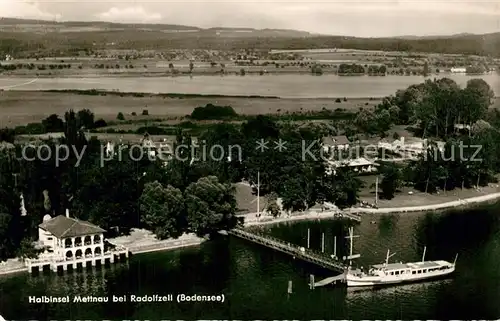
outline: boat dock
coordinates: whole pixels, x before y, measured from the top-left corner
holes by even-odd
[[[344,272],[347,267],[348,266],[337,258],[333,258],[323,253],[319,252],[292,244],[291,244],[268,235],[262,235],[252,232],[237,228],[228,232],[230,235],[256,243],[292,256],[295,258],[320,266],[324,268],[338,272]]]
[[[116,249],[108,251],[102,254],[98,253],[78,256],[62,259],[55,257],[50,257],[35,259],[26,259],[25,264],[28,272],[32,273],[35,271],[41,272],[47,269],[57,272],[61,270],[66,271],[69,269],[75,270],[79,267],[83,267],[100,265],[103,266],[107,263],[113,264],[117,260],[128,259],[129,253],[128,249],[122,246],[117,246]]]
[[[345,275],[344,273],[336,276],[326,278],[318,282],[314,283],[314,287],[319,287],[328,285],[333,283],[334,284],[338,283],[336,282],[341,282],[341,283],[345,282]]]

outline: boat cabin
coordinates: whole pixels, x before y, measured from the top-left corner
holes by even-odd
[[[440,271],[444,271],[453,267],[451,263],[444,261],[425,261],[427,262],[405,263],[401,263],[381,264],[373,265],[371,269],[369,270],[369,274],[379,274],[376,272],[382,272],[386,275],[396,276],[401,275],[406,275],[411,274],[417,276],[420,274],[424,274],[432,272]]]

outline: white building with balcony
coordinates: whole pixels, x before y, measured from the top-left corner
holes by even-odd
[[[45,215],[42,222],[39,226],[39,245],[45,249],[45,252],[40,255],[38,259],[27,259],[26,264],[30,272],[37,267],[41,270],[48,265],[51,270],[56,271],[60,268],[66,271],[69,266],[76,270],[79,265],[83,267],[90,265],[94,266],[98,264],[104,265],[108,262],[113,264],[116,256],[119,258],[124,255],[128,258],[128,249],[118,246],[113,249],[106,249],[104,236],[105,230],[89,222],[69,217],[69,212],[66,210],[66,216],[62,215],[53,218],[49,215]]]
[[[39,242],[47,247],[47,251],[57,257],[63,259],[78,258],[103,255],[104,251],[104,243],[103,234],[105,230],[97,226],[85,221],[81,221],[71,217],[61,215],[51,219],[50,216],[46,215],[43,223],[39,225]]]

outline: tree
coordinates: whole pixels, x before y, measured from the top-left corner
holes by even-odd
[[[384,133],[391,128],[392,124],[392,118],[390,112],[387,110],[383,110],[381,111],[376,113],[375,122],[376,131],[379,133]]]
[[[176,238],[182,235],[185,224],[185,211],[183,194],[180,190],[170,186],[164,187],[157,181],[146,184],[139,200],[141,215],[141,219],[148,228],[152,229],[159,239]]]
[[[194,163],[195,170],[202,170],[206,171],[204,176],[214,175],[218,177],[221,182],[237,182],[241,180],[243,175],[243,144],[245,139],[237,127],[232,124],[224,123],[213,125],[211,129],[204,132],[200,135],[200,140],[205,142],[206,150],[209,155],[202,155],[203,162]]]
[[[493,99],[494,99],[495,95],[492,89],[487,82],[483,79],[477,78],[479,79],[472,79],[468,81],[466,86],[466,90],[471,92],[480,102],[481,109],[486,109],[490,106]]]
[[[394,197],[396,190],[400,187],[401,183],[401,179],[402,177],[400,168],[396,164],[392,163],[387,163],[382,166],[381,170],[382,176],[382,180],[380,184],[380,187],[382,191],[383,195],[386,199],[391,199]]]
[[[425,61],[423,69],[423,76],[426,77],[429,75],[430,71],[429,65],[427,61]]]
[[[52,208],[51,201],[50,202],[49,192],[48,190],[44,190],[43,192],[44,200],[44,205],[45,213],[49,214]]]
[[[3,142],[5,142],[13,144],[15,140],[15,132],[13,129],[7,128],[3,128],[5,129],[0,129],[0,143]]]
[[[20,246],[17,252],[17,256],[24,260],[25,259],[34,259],[38,258],[39,254],[43,252],[43,249],[36,249],[33,243],[33,240],[29,238],[24,238],[21,242]]]
[[[302,211],[307,209],[307,196],[306,191],[303,186],[301,177],[293,176],[295,177],[287,177],[283,183],[282,187],[280,190],[280,195],[282,196],[283,208],[284,210],[297,211]]]
[[[116,119],[121,121],[125,120],[125,118],[122,112],[119,112],[117,115]]]
[[[335,173],[330,175],[325,175],[322,180],[321,187],[325,196],[325,201],[333,203],[341,209],[347,208],[357,204],[359,191],[362,186],[362,182],[355,175],[352,171],[344,167],[335,168]]]
[[[220,184],[216,176],[208,176],[200,179],[195,183],[190,184],[186,189],[184,193],[186,202],[187,219],[189,231],[201,237],[208,235],[212,235],[221,230],[230,230],[242,222],[235,216],[236,208],[236,201],[234,197],[234,188],[229,184]]]
[[[270,213],[273,217],[277,217],[280,215],[281,211],[281,210],[278,204],[277,203],[278,195],[274,192],[267,195],[267,202],[266,211]]]
[[[62,119],[60,119],[58,115],[54,114],[53,114],[46,118],[47,119],[42,120],[42,124],[44,127],[46,132],[60,132],[64,131],[64,123]]]
[[[83,109],[78,111],[77,116],[77,123],[79,128],[91,129],[94,128],[94,114],[88,109]]]
[[[195,155],[191,152],[194,148],[194,145],[190,136],[184,133],[180,130],[178,130],[175,141],[173,146],[174,156],[171,160],[169,160],[165,169],[165,176],[169,178],[166,179],[166,183],[184,191],[190,184],[197,181],[201,176],[194,170],[195,158],[200,155]]]
[[[3,260],[9,257],[12,252],[13,245],[10,233],[11,233],[10,229],[12,218],[11,214],[7,213],[7,209],[3,206],[0,206],[0,260]]]
[[[410,163],[412,182],[416,189],[428,193],[433,193],[442,187],[442,183],[443,175],[446,171],[442,157],[440,157],[441,153],[435,143],[430,143],[426,151],[421,154],[418,159]]]
[[[140,157],[139,150],[131,156],[126,156],[121,159],[114,159],[107,162],[101,168],[98,159],[90,160],[88,167],[82,168],[78,167],[78,179],[75,184],[73,201],[71,206],[77,217],[91,222],[109,231],[119,227],[119,232],[128,232],[130,228],[139,226],[140,222],[139,209],[136,202],[142,193],[142,187],[144,183],[141,179],[146,171],[146,166],[150,164],[148,158]],[[133,159],[141,159],[138,161]]]
[[[189,70],[191,74],[194,68],[194,63],[191,61],[189,64]]]
[[[367,109],[363,109],[358,112],[354,121],[355,125],[362,131],[367,133],[371,133],[373,129],[373,120],[375,117],[372,111],[371,111]]]
[[[320,65],[316,64],[311,67],[311,73],[314,75],[322,75],[323,73],[323,71]]]

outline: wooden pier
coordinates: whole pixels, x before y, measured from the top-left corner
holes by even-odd
[[[320,266],[324,268],[338,272],[344,272],[348,266],[340,260],[330,257],[324,253],[319,252],[292,244],[267,235],[260,235],[252,232],[237,228],[229,231],[230,235],[256,243],[292,256],[295,258]]]

